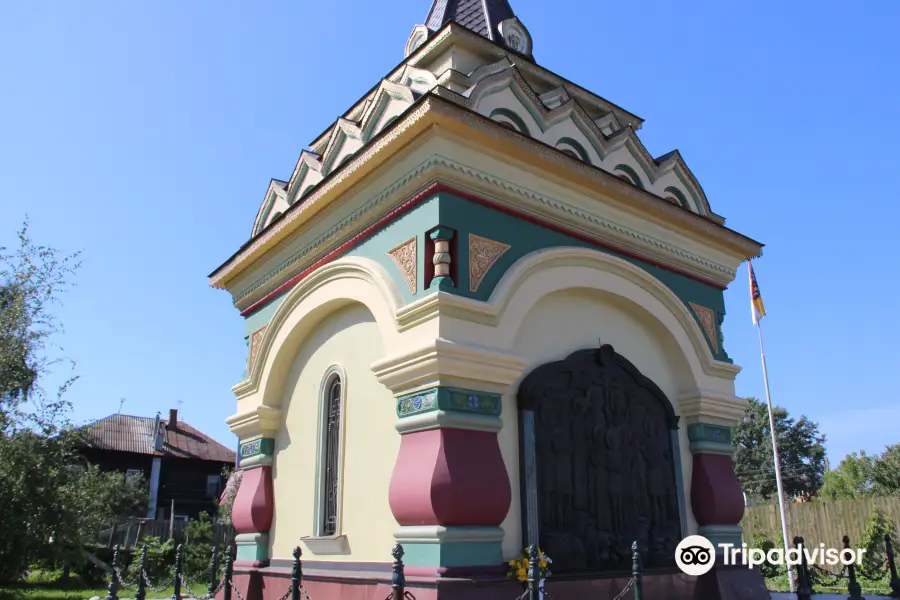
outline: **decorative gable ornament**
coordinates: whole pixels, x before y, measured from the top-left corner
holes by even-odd
[[[503,43],[510,49],[518,53],[528,57],[532,57],[532,39],[527,30],[517,17],[513,17],[504,21],[499,24],[498,28],[503,39]]]
[[[407,42],[405,50],[405,57],[408,57],[412,54],[428,40],[430,32],[426,25],[416,25],[414,28]]]

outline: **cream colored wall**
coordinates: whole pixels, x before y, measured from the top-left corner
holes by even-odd
[[[285,383],[282,404],[285,420],[277,434],[273,472],[275,503],[275,517],[270,533],[270,557],[287,559],[302,537],[314,534],[316,458],[318,444],[320,388],[325,371],[333,365],[340,365],[346,374],[341,527],[349,542],[350,554],[318,557],[304,546],[305,555],[316,560],[357,561],[383,561],[391,546],[396,525],[388,504],[388,488],[399,445],[399,436],[395,429],[395,407],[392,394],[376,380],[369,365],[383,356],[383,345],[378,326],[369,310],[356,303],[329,315],[307,336],[295,358]]]
[[[523,378],[535,368],[545,363],[560,360],[576,350],[598,347],[599,342],[613,345],[616,351],[634,364],[644,375],[653,380],[673,403],[678,414],[677,398],[681,390],[675,371],[683,362],[683,356],[675,341],[660,324],[641,309],[616,296],[593,290],[570,289],[549,294],[537,301],[526,315],[513,346],[517,354],[530,362],[523,374]],[[504,395],[503,428],[499,435],[501,448],[510,476],[513,490],[519,490],[519,444],[515,392]],[[509,560],[520,552],[522,545],[522,510],[518,494],[513,494],[512,508],[502,526],[506,534],[503,545],[504,559]],[[684,506],[690,507],[689,493],[691,460],[686,431],[682,426],[679,440],[685,485]],[[688,508],[688,531],[695,531],[696,524]]]

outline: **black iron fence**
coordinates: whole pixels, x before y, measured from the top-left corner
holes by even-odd
[[[839,588],[846,579],[846,585],[849,596],[848,600],[862,600],[863,598],[858,565],[854,562],[845,565],[839,573],[833,573],[815,564],[809,566],[806,552],[800,551],[800,561],[794,579],[794,587],[798,600],[811,600],[812,595],[817,593],[816,587],[832,589]],[[896,561],[890,536],[884,534],[885,559],[884,564],[873,573],[864,574],[863,578],[873,581],[883,579],[887,574],[890,589],[889,596],[893,598],[900,598],[900,579],[898,579]],[[845,535],[842,540],[844,551],[852,552],[849,536]],[[799,549],[804,547],[804,537],[798,536],[793,539],[794,547]]]
[[[189,581],[184,571],[184,546],[180,543],[176,548],[173,573],[171,577],[154,585],[148,575],[148,548],[145,544],[141,549],[135,580],[128,582],[121,571],[119,545],[114,546],[110,579],[105,600],[119,600],[119,592],[125,589],[134,589],[134,600],[146,600],[148,590],[159,593],[173,588],[172,600],[192,599],[199,600],[212,600],[221,592],[223,600],[245,600],[239,588],[233,581],[235,557],[231,546],[226,547],[224,559],[224,570],[220,570],[218,545],[213,547],[206,582]],[[529,561],[528,576],[524,591],[516,600],[553,600],[544,587],[544,581],[540,577],[541,571],[537,546],[530,546],[528,553]],[[385,600],[417,600],[406,588],[403,558],[405,552],[399,543],[392,548],[391,592]],[[290,583],[280,600],[312,600],[303,584],[302,551],[297,547],[292,551],[293,559]],[[642,600],[643,567],[637,542],[632,545],[632,577],[613,600],[624,600],[630,591],[634,600]],[[206,585],[205,593],[197,594],[192,587]]]

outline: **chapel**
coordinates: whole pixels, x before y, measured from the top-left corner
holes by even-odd
[[[228,425],[240,439],[240,482],[232,512],[237,535],[236,579],[245,600],[276,600],[283,595],[295,546],[302,548],[304,583],[311,598],[384,598],[389,592],[393,545],[402,544],[408,592],[417,599],[515,599],[523,590],[506,570],[526,545],[537,544],[554,560],[545,590],[555,600],[615,597],[630,574],[632,542],[639,544],[649,598],[768,598],[757,570],[719,567],[697,579],[675,568],[674,547],[690,533],[740,546],[744,501],[732,464],[732,428],[742,417],[746,402],[735,396],[734,380],[740,369],[727,355],[722,330],[725,290],[742,262],[760,255],[763,245],[727,227],[677,149],[654,157],[639,140],[642,118],[538,64],[539,46],[507,0],[434,0],[422,24],[413,27],[400,62],[304,149],[288,177],[270,181],[246,243],[210,275],[210,285],[229,291],[243,320],[248,360]]]

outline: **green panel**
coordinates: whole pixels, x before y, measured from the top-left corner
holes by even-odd
[[[436,197],[427,200],[357,245],[344,255],[369,258],[374,260],[387,270],[397,283],[399,291],[405,303],[411,302],[424,296],[424,254],[425,232],[435,227],[438,223],[438,203]],[[387,252],[414,236],[417,236],[417,291],[415,295],[410,292],[402,272]],[[244,336],[248,337],[255,331],[269,323],[287,294],[287,291],[257,312],[247,317],[244,326]]]
[[[403,560],[406,565],[411,566],[444,567],[479,566],[495,566],[503,564],[501,542],[454,542],[450,543],[432,542],[403,542],[403,548],[405,552]]]
[[[425,233],[438,225],[438,199],[434,197],[423,202],[410,211],[404,214],[349,251],[347,255],[369,258],[383,266],[396,282],[400,293],[406,303],[419,299],[425,295],[424,268]],[[391,257],[386,253],[413,236],[417,236],[417,282],[415,295],[410,292],[403,273]]]
[[[438,387],[397,398],[397,415],[401,418],[437,410],[463,412],[493,416],[500,416],[502,407],[501,395],[477,391],[446,387]]]
[[[252,333],[265,326],[270,322],[277,309],[283,301],[287,291],[276,298],[260,310],[249,316],[245,319],[244,328],[244,336],[248,338],[249,344],[249,337]]]
[[[725,312],[723,291],[712,286],[637,259],[613,251],[471,201],[460,198],[448,192],[440,192],[440,223],[457,231],[459,256],[454,258],[458,263],[458,282],[452,293],[479,300],[487,301],[501,278],[512,265],[524,256],[537,250],[563,246],[591,248],[622,259],[646,271],[672,290],[685,304],[689,311],[703,331],[702,324],[687,304],[692,302],[709,308],[715,312],[718,327],[724,318]],[[510,245],[510,249],[501,256],[483,278],[476,292],[471,292],[468,269],[469,257],[468,238],[470,233]],[[719,334],[719,351],[715,358],[723,361],[732,362],[725,352],[720,329]]]
[[[257,439],[241,443],[240,448],[240,458],[244,459],[259,455],[271,456],[274,452],[274,438],[257,438]]]
[[[696,423],[688,426],[688,437],[691,442],[699,442],[703,441],[730,444],[732,443],[732,433],[731,428],[723,426],[703,423]]]
[[[263,562],[268,560],[268,534],[261,534],[256,541],[250,542],[243,542],[239,540],[236,543],[237,546],[236,559],[240,561],[248,561]]]

